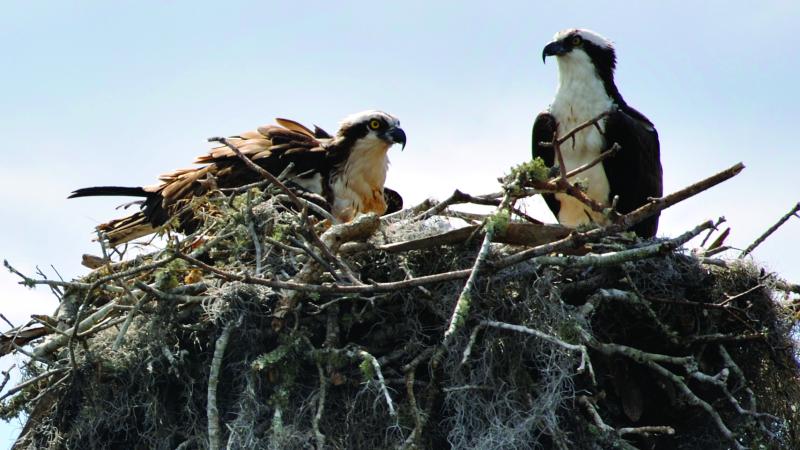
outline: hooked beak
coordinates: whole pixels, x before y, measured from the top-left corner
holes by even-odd
[[[560,56],[565,54],[569,51],[561,42],[557,41],[556,42],[552,42],[545,46],[542,53],[542,58],[544,64],[547,56]]]
[[[394,127],[389,130],[386,134],[389,139],[394,143],[401,144],[402,146],[401,151],[403,150],[406,144],[406,135],[403,129],[398,127]]]

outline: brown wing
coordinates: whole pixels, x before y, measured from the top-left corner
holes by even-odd
[[[552,142],[557,127],[556,118],[547,112],[542,112],[535,119],[532,131],[532,158],[541,157],[547,167],[553,167],[555,163],[555,158],[554,151],[552,147],[542,145],[543,142]],[[560,209],[560,202],[556,199],[554,194],[542,194],[549,208],[557,219]]]
[[[392,213],[397,212],[403,209],[403,199],[401,195],[396,191],[387,187],[383,187],[384,197],[387,207],[385,214],[387,215]]]
[[[279,118],[275,118],[276,122],[280,125],[285,128],[305,135],[313,138],[316,135],[310,129],[299,123],[295,121],[289,119]]]
[[[138,189],[137,195],[146,197],[142,205],[142,210],[129,216],[100,225],[98,229],[104,232],[111,243],[115,245],[152,233],[167,222],[186,204],[194,198],[202,196],[217,188],[232,188],[260,181],[260,176],[245,165],[228,146],[218,146],[195,160],[202,167],[181,169],[159,176],[160,184]],[[280,174],[292,163],[291,173],[296,184],[306,187],[311,186],[303,181],[310,179],[318,180],[319,189],[308,189],[317,194],[326,195],[322,191],[330,166],[324,142],[316,139],[311,131],[295,122],[282,119],[283,124],[292,128],[269,125],[231,137],[227,140],[257,164],[275,175]],[[105,195],[128,195],[132,188],[104,187],[79,189],[76,196]],[[195,218],[185,212],[180,216],[180,227],[182,232],[191,232],[198,226]]]

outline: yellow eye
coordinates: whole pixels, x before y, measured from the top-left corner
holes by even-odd
[[[582,42],[582,38],[579,36],[574,36],[572,39],[572,45],[575,46],[579,46]]]
[[[376,119],[372,119],[369,123],[369,127],[374,130],[376,130],[380,128],[381,127],[381,123],[380,121]]]

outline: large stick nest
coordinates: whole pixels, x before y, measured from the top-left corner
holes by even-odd
[[[571,257],[542,254],[504,265],[524,247],[500,243],[508,229],[523,225],[506,215],[488,216],[472,233],[453,240],[434,238],[446,229],[451,211],[440,207],[432,218],[414,208],[381,220],[371,215],[331,229],[316,240],[305,213],[290,209],[268,190],[199,200],[191,206],[206,224],[195,236],[168,241],[165,249],[101,267],[73,283],[24,278],[30,284],[50,284],[62,303],[54,316],[39,316],[37,324],[6,332],[5,351],[23,351],[33,357],[24,371],[25,382],[4,396],[2,417],[29,416],[15,449],[112,448],[197,449],[213,447],[294,449],[317,448],[368,449],[394,448],[567,449],[638,448],[651,449],[800,448],[800,382],[790,330],[795,320],[775,277],[746,262],[715,260],[681,249],[680,244],[710,227],[710,223],[674,240],[641,241],[626,232],[579,239]],[[437,274],[449,274],[420,284],[413,281]]]

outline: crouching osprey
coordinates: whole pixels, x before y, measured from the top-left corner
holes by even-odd
[[[577,126],[610,110],[614,111],[600,121],[597,127],[584,128],[560,147],[567,171],[590,162],[617,143],[621,146],[621,151],[573,178],[585,179],[588,187],[587,196],[610,206],[614,197],[618,196],[617,211],[627,213],[643,205],[649,197],[660,197],[662,193],[662,172],[658,137],[655,127],[645,116],[627,104],[614,83],[615,51],[610,41],[590,30],[570,29],[556,33],[553,41],[543,48],[542,58],[556,56],[559,69],[559,85],[555,98],[547,111],[538,115],[533,126],[532,152],[534,157],[541,157],[549,167],[555,164],[554,149],[540,143],[552,141],[554,135],[563,136]],[[545,200],[561,224],[572,227],[591,222],[603,224],[607,221],[603,215],[590,210],[581,202],[565,194],[545,194]],[[659,216],[652,216],[632,228],[641,237],[651,237],[656,234]]]
[[[406,136],[395,117],[381,111],[366,111],[351,115],[343,120],[336,135],[332,136],[318,127],[313,131],[298,123],[287,119],[276,119],[279,125],[269,125],[229,138],[228,141],[254,162],[276,176],[293,164],[288,177],[292,183],[305,190],[323,196],[330,206],[332,215],[340,222],[348,222],[360,213],[384,214],[389,206],[402,204],[402,199],[396,192],[383,188],[389,163],[387,152],[392,145],[397,143],[405,146]],[[177,214],[179,209],[194,197],[204,195],[214,188],[232,188],[259,181],[261,176],[252,170],[228,147],[221,145],[195,161],[203,166],[178,170],[161,176],[159,184],[141,187],[102,186],[77,189],[68,198],[92,196],[129,196],[144,197],[140,212],[97,226],[113,246],[154,232]],[[181,224],[184,231],[192,231],[192,219],[181,216]]]

